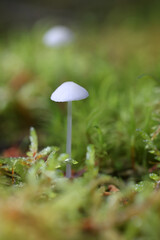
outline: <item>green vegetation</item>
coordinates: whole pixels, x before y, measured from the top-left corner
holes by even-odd
[[[104,24],[101,28],[82,28],[76,32],[76,39],[74,43],[68,46],[60,48],[46,48],[42,42],[42,37],[46,29],[41,22],[28,32],[8,33],[7,39],[0,44],[0,60],[1,69],[0,92],[0,133],[0,145],[3,150],[10,146],[17,145],[23,154],[18,157],[6,157],[2,150],[0,161],[0,220],[1,228],[0,239],[46,239],[67,239],[71,240],[88,239],[102,239],[114,240],[118,239],[159,240],[160,198],[159,185],[160,177],[159,173],[160,149],[159,143],[160,123],[160,84],[159,80],[160,72],[159,64],[160,60],[160,37],[158,24],[135,26],[131,22],[122,24],[116,27]],[[68,156],[65,152],[66,132],[66,103],[53,103],[49,98],[54,89],[65,81],[73,81],[85,87],[91,95],[86,100],[73,103],[73,164],[79,163],[73,166],[73,178],[69,180],[64,177],[65,161]],[[33,125],[38,132],[39,142],[39,149],[37,135],[33,127],[30,131],[30,144],[28,153],[28,129]]]

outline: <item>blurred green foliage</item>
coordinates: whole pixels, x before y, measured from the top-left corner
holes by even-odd
[[[99,28],[82,29],[76,30],[76,41],[68,46],[59,48],[50,48],[43,45],[42,38],[47,27],[37,23],[33,29],[27,32],[13,33],[8,34],[7,40],[2,42],[1,47],[1,52],[0,63],[2,67],[1,73],[0,92],[1,105],[0,110],[1,131],[0,142],[1,146],[12,145],[18,141],[24,146],[22,139],[27,135],[28,129],[32,124],[37,128],[40,135],[40,146],[49,145],[55,145],[60,147],[64,153],[65,149],[66,129],[66,104],[60,104],[50,101],[50,96],[56,87],[65,81],[74,81],[83,86],[89,91],[90,97],[86,100],[73,103],[73,157],[83,164],[85,157],[85,149],[87,144],[94,144],[96,149],[96,157],[103,169],[113,168],[122,169],[126,166],[130,167],[134,159],[141,164],[146,155],[146,151],[142,149],[143,147],[140,141],[136,139],[136,128],[142,128],[149,133],[152,122],[152,114],[156,109],[158,105],[159,81],[157,78],[159,75],[159,52],[160,54],[159,41],[160,35],[158,34],[156,24],[151,27],[146,25],[135,31],[134,27],[122,25],[117,27],[104,25]]]
[[[159,80],[160,70],[160,43],[159,24],[153,21],[151,25],[145,24],[137,26],[129,22],[117,26],[105,25],[95,27],[75,29],[76,37],[75,42],[66,47],[58,48],[48,48],[41,43],[43,35],[48,27],[38,22],[30,31],[8,33],[6,41],[1,40],[0,51],[1,78],[0,83],[0,146],[2,150],[17,143],[28,155],[18,158],[0,158],[0,220],[1,228],[0,235],[1,239],[56,239],[66,239],[74,240],[85,239],[124,239],[159,240],[160,199],[159,186],[159,128],[160,84]],[[88,90],[90,95],[88,99],[73,103],[73,138],[72,146],[74,163],[78,162],[73,173],[74,178],[70,180],[64,178],[63,173],[67,156],[65,152],[66,132],[66,104],[55,103],[50,100],[51,93],[64,81],[73,81],[83,86]],[[34,127],[30,131],[30,143],[29,152],[27,152],[28,141],[26,136],[30,126],[34,126],[38,130],[39,142]],[[113,191],[113,184],[118,190]]]

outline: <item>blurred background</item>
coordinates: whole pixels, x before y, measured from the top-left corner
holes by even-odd
[[[0,0],[0,7],[0,130],[0,151],[2,156],[16,156],[23,155],[27,148],[29,130],[30,126],[34,126],[38,132],[40,148],[49,145],[55,145],[60,146],[62,151],[65,152],[66,124],[66,103],[58,104],[50,100],[51,93],[64,81],[73,81],[83,86],[89,91],[90,97],[84,101],[74,102],[73,107],[73,157],[83,163],[87,144],[91,143],[96,146],[97,154],[97,160],[104,169],[121,169],[125,166],[131,167],[135,160],[141,164],[146,165],[146,153],[141,144],[136,137],[136,129],[142,127],[148,132],[152,126],[153,114],[157,111],[159,102],[160,66],[160,1],[116,0],[61,0],[57,1],[51,0]],[[143,154],[139,156],[139,150],[143,150]]]
[[[41,1],[33,0],[24,1],[16,0],[1,0],[1,7],[0,11],[1,21],[1,29],[5,30],[8,28],[32,27],[37,21],[41,20],[46,21],[50,20],[55,22],[59,24],[59,23],[68,24],[66,23],[76,24],[80,23],[80,24],[88,22],[89,23],[99,24],[104,22],[113,23],[120,23],[120,21],[128,21],[137,23],[140,17],[142,22],[149,22],[151,18],[157,18],[159,14],[159,1],[152,1],[152,3],[148,0],[144,1],[132,0],[106,0],[108,1],[102,0],[99,1],[95,0],[79,0],[75,1],[71,0],[58,0],[60,1],[52,0]]]

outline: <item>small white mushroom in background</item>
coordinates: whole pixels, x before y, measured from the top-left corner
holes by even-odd
[[[71,160],[71,150],[72,132],[72,101],[76,101],[84,99],[88,97],[89,95],[86,89],[75,83],[70,81],[66,82],[65,82],[58,87],[52,94],[51,96],[51,100],[57,102],[67,102],[68,104],[67,109],[68,107],[67,120],[67,136],[66,151],[69,155],[69,160]],[[71,177],[71,164],[68,162],[66,166],[66,177],[69,178]]]
[[[67,27],[63,26],[57,26],[52,28],[46,32],[43,38],[43,41],[46,46],[53,47],[57,47],[66,45],[70,43],[74,40],[74,35],[72,31]]]

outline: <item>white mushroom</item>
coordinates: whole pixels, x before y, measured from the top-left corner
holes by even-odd
[[[76,101],[87,98],[89,95],[86,89],[75,83],[70,81],[66,82],[65,82],[58,87],[52,94],[51,96],[51,100],[57,102],[68,102],[68,107],[67,105],[68,110],[67,119],[67,136],[66,151],[69,155],[69,156],[71,160],[71,148],[72,130],[72,101]],[[67,163],[66,168],[66,177],[69,178],[71,177],[71,164],[69,163]]]
[[[65,45],[73,41],[74,36],[72,31],[68,28],[64,26],[57,26],[55,27],[54,27],[47,31],[44,36],[43,39],[44,44],[51,47],[56,47],[60,46]]]

